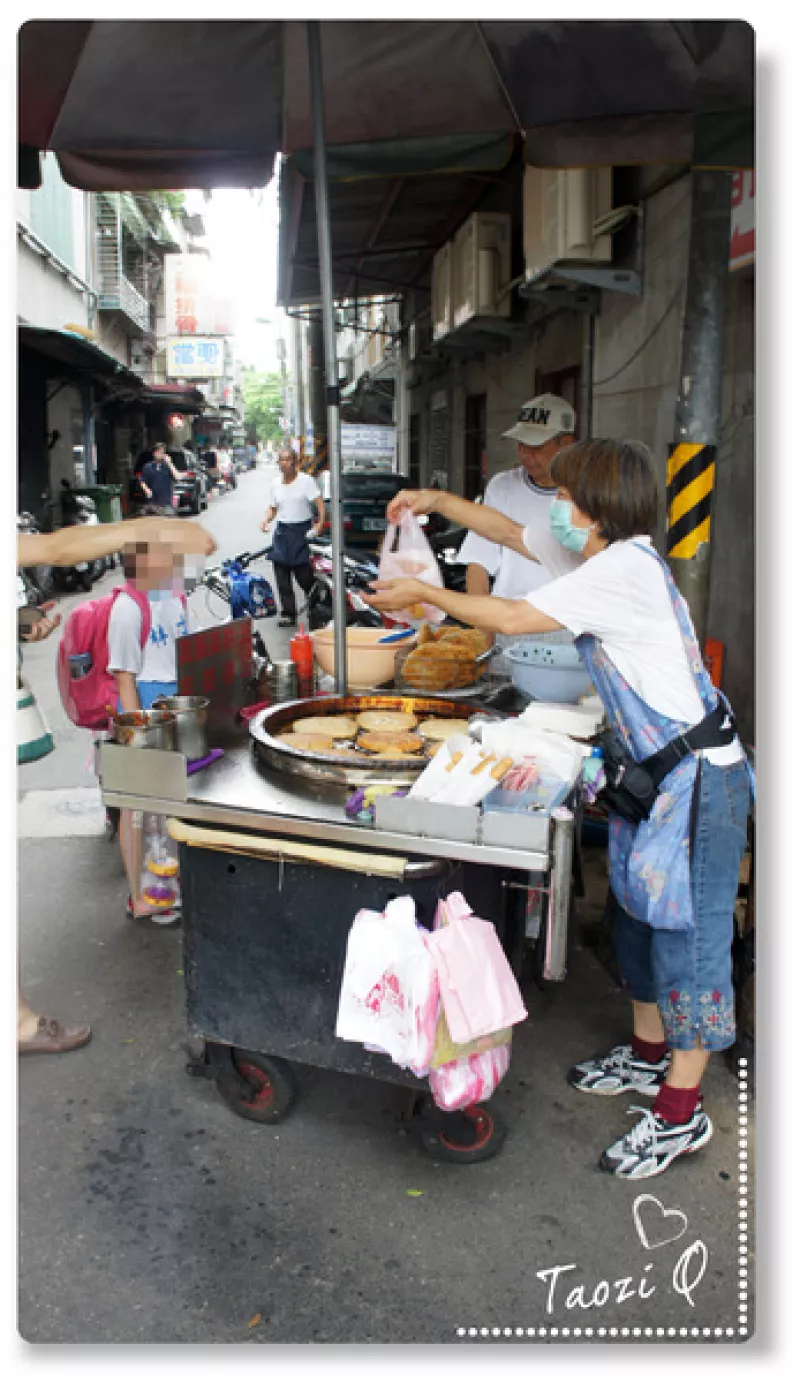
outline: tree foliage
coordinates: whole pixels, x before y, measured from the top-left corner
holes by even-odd
[[[251,434],[255,432],[261,442],[282,440],[283,435],[281,420],[283,400],[281,379],[279,373],[259,373],[253,368],[248,368],[243,372],[242,383],[246,427]]]

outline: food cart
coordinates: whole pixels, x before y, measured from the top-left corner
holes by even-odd
[[[478,914],[492,919],[515,974],[520,975],[533,899],[545,902],[539,939],[542,975],[551,982],[565,977],[576,816],[569,806],[538,816],[525,843],[503,843],[513,832],[459,808],[432,810],[433,804],[419,802],[403,817],[411,799],[383,797],[375,825],[349,819],[344,804],[365,772],[287,746],[277,735],[308,710],[355,711],[373,707],[413,709],[421,714],[473,715],[474,705],[384,694],[286,703],[266,709],[226,737],[223,756],[198,774],[189,775],[181,753],[108,744],[102,750],[101,779],[105,806],[162,815],[179,850],[184,938],[184,980],[188,1026],[195,1050],[194,1071],[210,1075],[226,1103],[240,1116],[270,1124],[284,1118],[295,1098],[294,1063],[375,1078],[407,1089],[411,1103],[419,1106],[427,1085],[385,1057],[334,1037],[349,929],[359,908],[381,911],[393,896],[411,894],[421,923],[431,927],[438,899],[458,888]],[[495,1155],[506,1134],[500,1120],[486,1106],[475,1107],[474,1138],[464,1143],[463,1116],[436,1114],[423,1123],[423,1144],[439,1157],[468,1162]],[[414,781],[407,765],[387,760],[370,765],[370,774],[400,784]],[[447,1137],[448,1126],[461,1121],[462,1133],[456,1141]]]

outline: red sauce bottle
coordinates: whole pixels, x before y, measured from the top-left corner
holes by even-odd
[[[313,643],[302,622],[298,631],[291,639],[289,649],[290,657],[296,666],[299,680],[308,681],[313,677],[314,658]]]

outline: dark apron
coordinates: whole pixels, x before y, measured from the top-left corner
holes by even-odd
[[[299,567],[308,563],[310,557],[306,536],[312,524],[311,519],[302,522],[289,524],[280,522],[276,525],[271,548],[268,555],[272,562],[287,567]]]

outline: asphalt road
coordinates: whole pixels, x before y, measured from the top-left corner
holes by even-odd
[[[289,1119],[273,1128],[235,1118],[210,1083],[186,1074],[181,934],[147,930],[124,917],[125,887],[118,850],[104,840],[95,783],[86,765],[88,737],[69,725],[55,699],[53,640],[26,652],[26,673],[56,733],[57,753],[20,771],[20,929],[25,988],[38,1008],[93,1023],[93,1041],[81,1052],[20,1062],[20,1332],[38,1343],[402,1343],[705,1343],[742,1341],[752,1329],[752,1308],[741,1323],[738,1249],[739,1123],[736,1083],[720,1058],[711,1062],[705,1104],[718,1131],[707,1149],[642,1187],[619,1183],[597,1169],[597,1155],[633,1121],[625,1111],[641,1099],[597,1099],[572,1092],[563,1078],[569,1064],[619,1039],[627,1031],[624,999],[591,950],[574,946],[567,981],[547,993],[525,989],[529,1018],[516,1032],[512,1070],[494,1100],[511,1131],[498,1159],[465,1169],[431,1161],[401,1117],[399,1098],[386,1086],[309,1069],[300,1070],[301,1096]],[[213,501],[204,521],[218,538],[222,555],[259,545],[264,479],[259,472],[244,477],[237,492]],[[266,624],[269,651],[279,654],[278,632]]]

